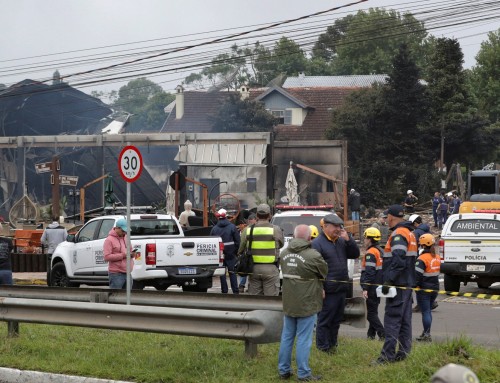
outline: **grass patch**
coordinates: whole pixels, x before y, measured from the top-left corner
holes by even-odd
[[[20,324],[20,337],[8,339],[6,329],[0,337],[0,366],[7,367],[109,379],[126,380],[140,383],[239,382],[278,382],[277,367],[278,344],[259,345],[259,356],[251,360],[244,357],[244,343],[240,341],[97,329],[29,324]],[[469,338],[461,336],[443,343],[415,344],[411,356],[403,362],[373,368],[369,363],[378,356],[382,342],[340,337],[339,353],[330,356],[320,352],[313,346],[310,360],[313,373],[322,375],[325,381],[340,383],[403,383],[428,382],[432,374],[441,366],[448,363],[459,363],[472,368],[482,382],[500,382],[498,367],[500,363],[500,351],[487,349],[473,345]]]

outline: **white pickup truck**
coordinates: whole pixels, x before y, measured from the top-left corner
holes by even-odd
[[[143,288],[148,285],[163,291],[172,285],[178,285],[185,291],[193,291],[206,292],[212,285],[212,277],[226,274],[223,264],[223,244],[220,237],[185,237],[181,227],[174,216],[161,214],[132,214],[129,226],[132,248],[138,248],[132,272],[133,288]],[[107,235],[118,219],[126,217],[122,215],[107,215],[90,220],[74,235],[69,235],[66,241],[60,244],[52,254],[49,282],[49,286],[76,287],[81,284],[94,285],[108,285],[108,265],[104,260],[103,245]]]
[[[331,211],[323,210],[310,210],[304,207],[304,210],[294,209],[286,211],[281,211],[275,214],[272,218],[271,223],[278,226],[282,229],[285,241],[285,244],[281,250],[285,249],[288,245],[289,241],[293,238],[294,229],[298,224],[315,225],[321,231],[320,221],[325,216],[332,213]],[[348,270],[350,282],[353,282],[354,272],[354,259],[348,259]],[[353,297],[353,283],[350,283],[350,289],[347,296],[349,298]]]
[[[442,262],[441,271],[444,275],[444,287],[446,291],[459,291],[461,283],[476,282],[479,288],[488,288],[492,283],[500,281],[500,214],[490,213],[466,213],[451,215],[444,225],[439,243],[439,250]]]

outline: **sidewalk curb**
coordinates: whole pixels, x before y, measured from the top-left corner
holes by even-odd
[[[26,382],[49,383],[133,383],[135,382],[117,381],[113,380],[92,378],[59,374],[47,373],[34,371],[5,368],[0,368],[0,383],[21,383]]]

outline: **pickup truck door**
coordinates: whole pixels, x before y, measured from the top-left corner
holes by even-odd
[[[108,263],[104,261],[104,257],[103,250],[104,242],[110,231],[113,227],[115,223],[115,219],[102,219],[96,238],[93,242],[93,252],[94,268],[93,270],[95,275],[107,278],[108,276]]]
[[[75,245],[72,256],[72,267],[75,276],[82,275],[93,275],[95,261],[93,251],[94,241],[97,230],[100,225],[100,221],[92,221],[85,225],[78,233],[75,239]]]

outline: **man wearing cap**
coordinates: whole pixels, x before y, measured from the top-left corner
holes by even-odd
[[[357,259],[360,255],[360,250],[353,237],[344,230],[343,220],[335,214],[329,214],[322,218],[324,221],[322,233],[312,242],[312,247],[320,253],[328,265],[328,272],[324,284],[325,296],[321,312],[318,315],[318,320],[316,332],[316,345],[319,350],[329,353],[335,353],[337,346],[337,341],[340,324],[343,318],[346,299],[349,290],[348,259]]]
[[[126,235],[128,231],[127,221],[123,218],[117,220],[115,227],[112,228],[104,242],[103,249],[104,259],[108,264],[109,287],[113,289],[126,289],[127,271],[127,260]],[[131,264],[130,271],[133,267],[133,261],[131,258]]]
[[[255,295],[278,296],[280,287],[279,270],[278,266],[279,258],[279,249],[283,247],[284,241],[283,233],[279,226],[273,225],[269,222],[271,217],[271,212],[269,204],[259,204],[256,211],[257,221],[255,225],[246,228],[242,233],[240,246],[238,250],[238,254],[242,254],[247,245],[250,235],[252,236],[251,250],[254,263],[253,273],[249,275],[249,279],[248,294]]]
[[[404,360],[411,351],[412,343],[412,288],[416,287],[415,270],[415,265],[418,252],[418,246],[413,232],[413,226],[411,222],[403,220],[404,210],[401,205],[392,205],[387,209],[388,223],[392,233],[384,249],[382,273],[383,273],[383,283],[382,292],[387,295],[390,286],[396,286],[396,297],[386,299],[384,322],[385,334],[385,341],[379,357],[375,360],[373,364],[382,364]]]
[[[235,265],[237,260],[236,255],[236,251],[239,247],[240,243],[240,235],[235,225],[227,219],[227,212],[225,209],[221,208],[216,214],[218,221],[216,225],[212,229],[210,235],[222,237],[221,238],[224,244],[224,266],[228,269],[231,288],[233,294],[239,294],[237,275],[235,272]],[[226,275],[220,277],[221,289],[222,293],[228,293],[228,287],[226,277]]]
[[[389,230],[386,219],[387,219],[387,215],[383,212],[381,212],[378,217],[378,220],[371,225],[371,227],[373,227],[379,230],[381,234],[381,238],[379,242],[379,245],[383,248],[384,248],[388,238],[389,234]]]
[[[404,204],[405,212],[409,214],[412,214],[417,203],[418,199],[415,195],[414,195],[412,190],[408,190],[407,193],[407,195],[404,201]]]

